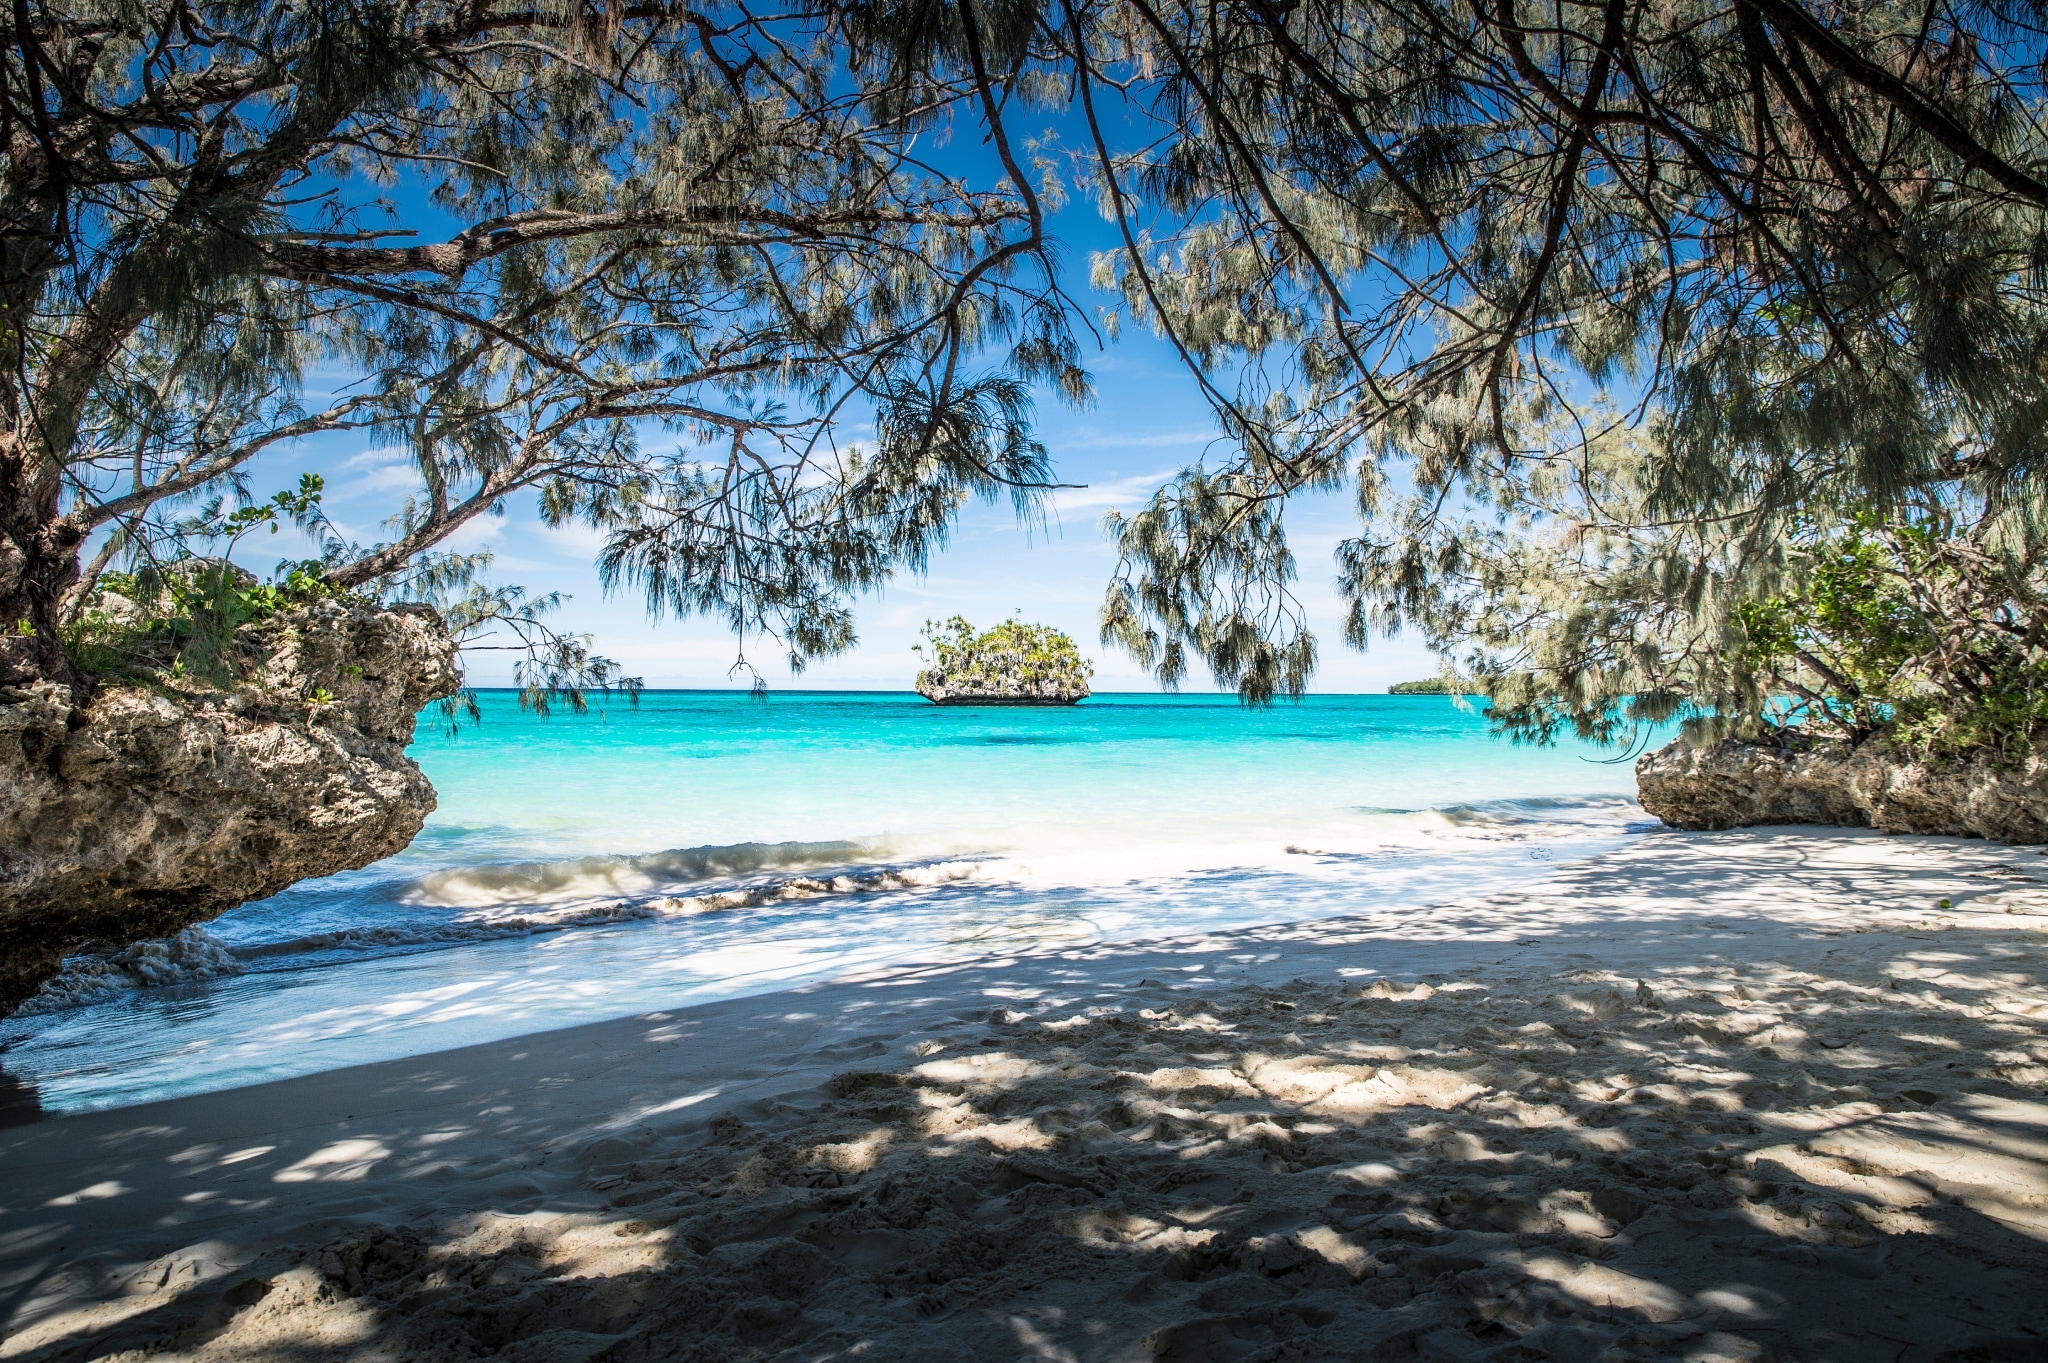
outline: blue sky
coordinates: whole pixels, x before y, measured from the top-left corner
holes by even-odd
[[[1059,493],[1044,527],[1019,526],[1008,505],[970,505],[950,543],[922,576],[904,575],[858,604],[860,644],[846,655],[814,662],[799,678],[790,675],[770,641],[753,640],[748,657],[774,688],[908,689],[918,665],[912,647],[924,620],[958,613],[985,625],[1016,611],[1069,632],[1095,664],[1097,690],[1156,690],[1141,669],[1119,651],[1097,644],[1096,612],[1117,558],[1099,525],[1105,509],[1134,509],[1178,469],[1201,459],[1216,434],[1206,406],[1166,346],[1129,331],[1092,360],[1099,397],[1094,409],[1078,412],[1046,400],[1039,408],[1041,432],[1063,480],[1088,486]],[[597,648],[655,687],[727,687],[737,648],[730,632],[711,619],[650,621],[639,597],[625,593],[606,598],[592,567],[599,536],[583,527],[552,531],[537,522],[530,497],[520,497],[502,518],[479,518],[447,546],[464,551],[492,550],[498,579],[571,596],[560,621],[595,636]],[[1358,525],[1347,495],[1300,497],[1289,507],[1290,532],[1301,567],[1300,589],[1324,656],[1312,690],[1327,692],[1377,691],[1396,681],[1435,675],[1436,663],[1413,637],[1377,641],[1364,655],[1341,644],[1343,608],[1334,586],[1333,547]],[[327,479],[326,509],[361,543],[378,538],[378,524],[416,485],[404,450],[372,448],[360,439],[322,439],[271,457],[254,470],[251,487],[262,496],[313,470]],[[259,571],[296,549],[283,536],[247,540],[240,558]],[[499,684],[509,680],[509,655],[485,653],[468,659],[473,685]],[[1185,690],[1211,690],[1206,673],[1196,671]]]
[[[922,575],[904,575],[858,604],[859,646],[792,677],[773,640],[750,640],[748,659],[774,688],[908,689],[919,664],[912,650],[924,620],[960,614],[984,626],[1015,612],[1071,633],[1096,665],[1096,690],[1154,690],[1156,685],[1130,658],[1097,642],[1096,611],[1117,559],[1099,524],[1107,509],[1135,509],[1172,474],[1199,461],[1225,458],[1207,405],[1169,347],[1147,332],[1126,326],[1121,339],[1087,355],[1098,393],[1094,407],[1076,411],[1045,394],[1038,405],[1039,431],[1062,481],[1087,486],[1060,492],[1043,527],[1020,526],[1008,505],[968,507],[949,545]],[[739,652],[731,633],[713,619],[651,621],[638,595],[606,596],[592,567],[600,537],[583,527],[552,531],[538,523],[530,494],[511,501],[504,516],[474,521],[444,547],[469,552],[488,548],[496,557],[494,578],[571,597],[558,623],[595,637],[595,648],[653,687],[719,687],[746,684],[730,675]],[[1311,689],[1324,692],[1380,691],[1393,682],[1436,674],[1436,663],[1413,636],[1381,641],[1362,654],[1341,644],[1342,605],[1334,587],[1333,546],[1357,528],[1348,493],[1298,498],[1287,513],[1301,575],[1298,587],[1324,658]],[[406,454],[354,436],[316,439],[272,454],[252,468],[250,488],[260,498],[313,470],[327,479],[326,510],[353,540],[367,544],[381,538],[379,526],[419,483]],[[1068,291],[1092,309],[1112,300],[1087,288],[1091,253],[1118,241],[1087,196],[1075,195],[1049,225],[1061,244]],[[261,572],[277,557],[305,552],[287,537],[257,536],[237,556]],[[478,652],[467,658],[473,685],[509,682],[511,654]],[[1196,668],[1184,690],[1213,690],[1206,672]],[[978,148],[957,148],[953,154],[970,163],[983,158]]]

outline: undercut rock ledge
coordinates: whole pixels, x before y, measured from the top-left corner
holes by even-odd
[[[440,617],[427,607],[375,608],[324,602],[278,618],[261,637],[267,661],[259,677],[228,695],[201,697],[125,686],[104,688],[82,704],[56,683],[0,688],[0,1017],[11,1011],[58,971],[63,958],[89,945],[121,946],[170,934],[308,878],[363,866],[405,848],[435,807],[433,787],[406,754],[420,709],[459,687],[454,644]]]
[[[1699,750],[1679,741],[1641,757],[1636,767],[1641,804],[1665,823],[1684,829],[1713,830],[1771,824],[1820,824],[1872,828],[1891,833],[1973,836],[2014,844],[2048,844],[2048,752],[2037,746],[2021,761],[2004,765],[1984,758],[1934,764],[1877,741],[1850,750],[1826,745],[1799,752],[1730,740]]]

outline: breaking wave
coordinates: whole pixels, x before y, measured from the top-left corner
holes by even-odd
[[[1545,831],[1571,832],[1606,831],[1628,823],[1641,823],[1641,808],[1634,800],[1622,797],[1525,797],[1461,803],[1423,808],[1359,807],[1358,814],[1386,817],[1398,824],[1405,824],[1418,831],[1456,831],[1470,835],[1504,834],[1511,836],[1526,836]]]
[[[887,848],[878,842],[822,841],[741,844],[687,848],[630,856],[591,856],[573,859],[452,868],[423,876],[400,896],[400,902],[423,906],[471,908],[616,896],[635,897],[661,893],[699,882],[844,863],[886,855]]]
[[[969,879],[981,872],[984,862],[951,861],[924,865],[781,877],[689,895],[568,904],[553,908],[523,905],[518,908],[474,912],[437,923],[345,928],[234,948],[234,955],[245,962],[338,950],[386,950],[470,943],[579,928],[690,917],[834,895],[849,895],[928,888]]]
[[[418,952],[563,931],[666,921],[769,907],[803,900],[933,888],[971,880],[1004,880],[1006,857],[984,856],[877,865],[870,860],[889,850],[879,839],[708,845],[653,853],[453,867],[387,885],[374,895],[394,917],[263,940],[229,940],[196,926],[164,939],[138,943],[117,952],[79,955],[17,1010],[17,1017],[56,1013],[110,1000],[131,992],[228,977],[254,970],[294,969],[329,964],[332,958]],[[1285,852],[1334,862],[1428,857],[1440,838],[1521,840],[1649,830],[1637,803],[1625,799],[1536,797],[1473,802],[1418,809],[1358,807],[1372,829],[1362,850],[1288,843]]]
[[[15,1013],[19,1016],[53,1013],[107,1001],[130,991],[237,975],[261,964],[273,968],[329,953],[367,954],[418,951],[577,929],[695,917],[819,898],[933,888],[976,878],[989,863],[975,860],[956,860],[926,864],[777,877],[686,895],[660,895],[649,898],[466,913],[440,921],[354,927],[302,934],[285,940],[232,944],[197,926],[171,937],[134,944],[118,953],[81,955],[66,961],[65,968]],[[856,844],[783,844],[776,847],[851,848]],[[504,868],[477,868],[457,875]]]

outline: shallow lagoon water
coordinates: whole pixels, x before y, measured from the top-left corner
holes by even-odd
[[[522,715],[511,693],[484,693],[484,723],[450,734],[426,716],[415,751],[441,802],[413,847],[370,868],[311,882],[224,916],[141,971],[87,959],[21,1015],[0,1024],[0,1065],[53,1109],[108,1107],[240,1085],[824,979],[859,967],[1415,907],[1522,884],[1612,847],[1640,822],[1631,767],[1585,746],[1515,747],[1491,735],[1483,717],[1442,697],[1320,696],[1256,711],[1219,696],[1108,695],[1064,709],[935,707],[910,694],[666,692],[585,715]]]

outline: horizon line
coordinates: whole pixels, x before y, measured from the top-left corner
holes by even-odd
[[[638,694],[702,694],[765,695],[787,694],[923,696],[912,688],[834,687],[770,687],[757,694],[747,687],[679,686],[648,686],[639,689]],[[1311,691],[1299,697],[1274,696],[1273,704],[1323,697],[1418,699],[1440,698],[1451,695],[1482,696],[1477,692],[1434,692],[1398,694],[1381,691]],[[1095,691],[1075,704],[1102,697],[1152,697],[1178,699],[1207,698],[1238,699],[1236,692],[1172,692],[1153,690],[1149,691]],[[524,689],[514,685],[480,685],[463,688],[474,693],[495,692],[516,693]],[[604,692],[593,690],[590,694],[617,696],[629,694],[621,691]],[[1038,708],[1073,708],[1050,705]]]

